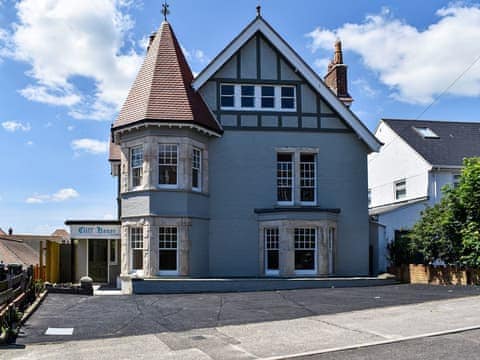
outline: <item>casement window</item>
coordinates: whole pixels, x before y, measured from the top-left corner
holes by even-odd
[[[300,156],[300,202],[305,203],[314,204],[316,201],[316,154],[301,153]]]
[[[201,180],[202,176],[201,169],[202,158],[202,154],[201,150],[197,148],[193,148],[192,155],[192,189],[196,191],[201,191]]]
[[[231,108],[235,107],[235,86],[233,85],[228,85],[222,84],[221,87],[221,107],[224,108]]]
[[[314,273],[316,270],[316,228],[295,228],[294,232],[295,254],[295,271],[298,273]]]
[[[130,161],[131,167],[131,187],[134,188],[142,185],[143,171],[143,147],[136,147],[131,149],[131,157]]]
[[[265,273],[274,275],[278,274],[279,270],[279,232],[278,228],[265,228],[264,231],[265,255]]]
[[[406,180],[404,179],[402,180],[400,180],[394,183],[395,197],[396,200],[399,200],[405,198],[407,193],[406,190]]]
[[[109,242],[109,264],[112,265],[116,265],[118,262],[117,253],[118,255],[118,241],[115,239],[110,239]]]
[[[294,109],[295,107],[295,88],[292,86],[282,86],[281,89],[281,108],[284,109]]]
[[[229,84],[220,84],[220,104],[222,109],[229,110],[240,110],[271,111],[296,111],[296,86],[273,85]]]
[[[275,87],[273,86],[261,86],[261,107],[265,109],[270,109],[275,108]]]
[[[294,182],[293,175],[293,153],[277,153],[277,200],[279,204],[293,204],[293,186]]]
[[[159,144],[159,185],[163,187],[177,187],[178,160],[178,146],[175,144]]]
[[[176,273],[178,270],[177,265],[178,253],[177,255],[178,245],[178,234],[177,227],[159,227],[159,269],[160,273],[168,274],[169,273]]]
[[[241,88],[241,107],[244,108],[254,108],[255,106],[255,87],[251,85],[242,85]]]
[[[130,227],[130,243],[131,257],[130,255],[131,263],[131,269],[134,271],[143,270],[143,227]]]

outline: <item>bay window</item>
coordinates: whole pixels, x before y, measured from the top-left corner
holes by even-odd
[[[142,185],[143,171],[143,147],[136,147],[131,149],[130,159],[131,169],[131,187],[134,188]]]
[[[265,253],[265,274],[278,274],[279,268],[279,232],[278,228],[265,228],[264,231]]]
[[[177,178],[178,168],[178,146],[175,144],[159,144],[159,185],[167,187],[176,187],[178,182]]]
[[[130,243],[131,255],[130,253],[131,267],[132,271],[143,270],[143,227],[131,227],[130,230]]]
[[[294,232],[295,254],[295,271],[299,274],[303,274],[314,273],[316,270],[316,228],[295,228]]]
[[[159,227],[159,271],[165,274],[172,273],[176,273],[178,269],[177,266],[177,247],[178,241],[177,234],[178,236],[177,227]]]
[[[202,177],[201,170],[202,154],[201,150],[197,148],[193,148],[192,157],[192,189],[198,191],[202,190],[201,189],[201,175]]]

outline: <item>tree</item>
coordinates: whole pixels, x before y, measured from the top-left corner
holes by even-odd
[[[471,267],[480,267],[480,157],[465,159],[459,185],[455,188],[448,186],[442,189],[444,195],[441,201],[437,204],[424,210],[419,221],[414,226],[410,235],[412,251],[422,254],[424,263],[429,263],[439,258],[449,264],[464,265]]]

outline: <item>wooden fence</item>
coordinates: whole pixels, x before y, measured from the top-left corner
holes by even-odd
[[[32,265],[29,268],[17,274],[8,274],[6,280],[0,281],[0,344],[9,342],[16,337],[22,313],[26,309],[29,304],[33,303],[38,295],[40,288],[35,286],[34,277],[34,271]]]

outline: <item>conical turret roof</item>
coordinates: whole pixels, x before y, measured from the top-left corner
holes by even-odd
[[[164,21],[161,25],[148,49],[145,59],[133,84],[126,100],[113,126],[113,130],[146,120],[151,121],[167,122],[192,123],[221,134],[221,129],[199,94],[192,89],[193,75],[171,26],[168,22]]]

